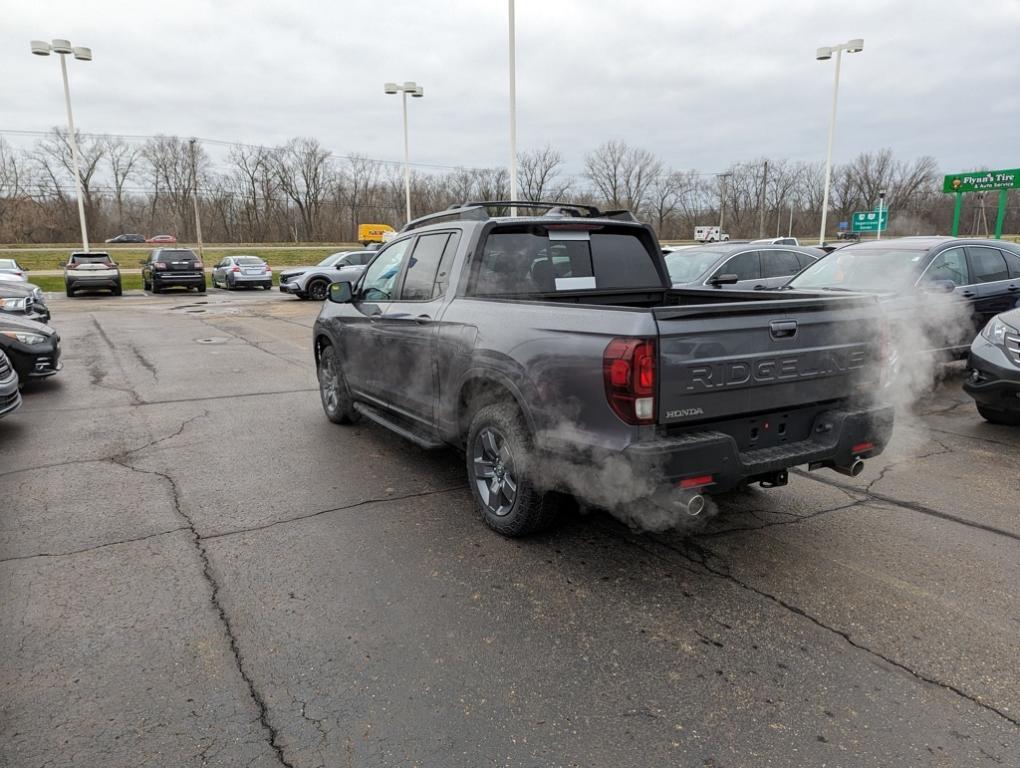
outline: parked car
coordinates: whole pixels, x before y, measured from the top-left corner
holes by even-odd
[[[146,241],[145,237],[140,234],[121,234],[108,239],[104,242],[112,244],[127,243],[145,243]]]
[[[53,328],[41,323],[0,313],[0,351],[4,352],[17,372],[22,388],[30,381],[45,378],[56,374],[62,367],[60,356],[59,336]]]
[[[28,282],[27,270],[20,266],[15,259],[5,258],[0,258],[0,279],[19,282]]]
[[[281,271],[279,288],[282,292],[291,294],[303,299],[308,298],[318,301],[325,300],[330,283],[340,280],[355,281],[363,271],[366,265],[376,254],[377,250],[361,250],[335,253],[323,260],[313,267],[296,267]]]
[[[964,390],[975,400],[977,409],[981,416],[988,421],[997,424],[1020,425],[1020,308],[994,316],[971,344],[968,361],[968,377],[964,383]]]
[[[65,295],[72,298],[78,290],[108,289],[115,296],[122,296],[122,283],[119,267],[106,252],[72,252],[64,266]]]
[[[172,235],[155,235],[145,240],[146,243],[159,244],[177,244],[177,238]]]
[[[45,302],[41,289],[36,285],[28,283],[0,282],[0,311],[39,322],[48,323],[50,318],[50,312]]]
[[[4,352],[0,349],[0,418],[9,414],[19,407],[22,401],[20,391],[18,375]]]
[[[803,268],[813,263],[824,255],[820,250],[803,247],[724,243],[694,247],[665,254],[665,261],[673,286],[722,288],[742,290],[762,290],[781,287]]]
[[[750,243],[761,244],[784,245],[800,246],[799,241],[794,237],[776,237],[774,238],[768,238],[751,240]]]
[[[996,315],[1020,305],[1020,246],[999,240],[923,236],[865,241],[844,246],[827,255],[792,279],[786,287],[801,290],[855,291],[876,295],[893,325],[892,339],[903,339],[916,348],[905,352],[934,351],[946,356],[962,357],[967,353],[976,334]],[[928,350],[917,350],[918,334],[913,331],[924,317],[930,318],[924,340]],[[942,310],[932,297],[940,294],[955,301]]]
[[[196,253],[190,249],[178,248],[159,248],[151,251],[148,258],[141,262],[142,270],[143,288],[157,294],[170,287],[194,288],[201,293],[206,292],[204,265]]]
[[[661,509],[660,520],[702,513],[705,493],[723,492],[755,481],[770,488],[786,484],[788,467],[802,464],[857,475],[865,459],[881,453],[891,433],[893,411],[877,398],[860,398],[862,392],[878,393],[884,368],[881,320],[874,297],[831,293],[673,289],[654,231],[625,212],[603,213],[588,205],[572,216],[561,203],[528,203],[549,211],[545,216],[489,217],[504,203],[467,203],[411,222],[381,250],[356,282],[334,282],[313,329],[313,351],[325,417],[338,424],[367,418],[426,448],[454,446],[465,450],[467,480],[484,522],[503,535],[519,536],[552,524],[556,515],[555,490],[572,493],[597,506],[645,511]]]
[[[272,288],[272,271],[268,264],[260,258],[248,255],[224,257],[213,268],[211,279],[213,287],[221,287],[227,290],[233,290],[240,286],[259,287],[268,290]]]

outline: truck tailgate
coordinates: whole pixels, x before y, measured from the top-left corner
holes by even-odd
[[[652,309],[659,330],[658,423],[662,425],[690,424],[738,415],[769,412],[848,397],[863,391],[876,392],[881,377],[880,348],[880,311],[873,298],[856,296],[805,297],[794,294],[768,299],[658,308]]]

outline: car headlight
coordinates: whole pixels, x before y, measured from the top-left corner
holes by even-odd
[[[26,311],[28,300],[27,298],[5,298],[0,300],[0,308],[7,311]]]
[[[44,343],[47,339],[45,335],[30,332],[8,331],[4,331],[3,335],[17,340],[27,345],[35,345]]]
[[[1020,331],[1005,323],[997,316],[991,319],[982,331],[981,334],[984,338],[993,344],[1005,347],[1006,334],[1020,335]]]

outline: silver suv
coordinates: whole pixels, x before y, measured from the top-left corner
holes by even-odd
[[[330,283],[340,281],[356,282],[364,270],[365,266],[377,254],[375,250],[336,252],[314,266],[296,267],[285,270],[280,273],[280,291],[294,295],[300,298],[322,301],[326,298]]]
[[[66,295],[71,298],[76,291],[84,289],[106,289],[111,291],[114,296],[122,295],[121,275],[118,266],[106,252],[72,252],[64,266],[64,275]]]

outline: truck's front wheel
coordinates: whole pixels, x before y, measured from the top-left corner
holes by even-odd
[[[471,420],[466,449],[466,465],[469,483],[478,509],[487,525],[502,535],[516,538],[551,526],[558,516],[558,506],[551,494],[541,492],[534,483],[531,438],[517,408],[512,403],[495,403],[481,408]]]

